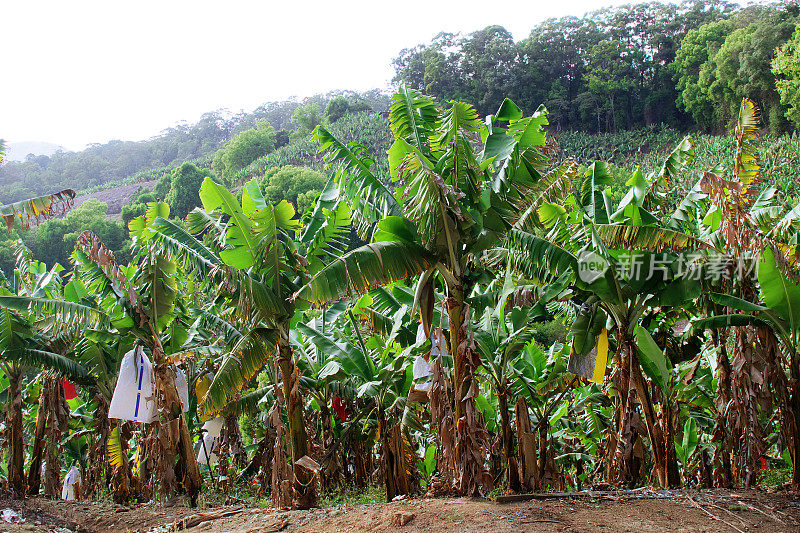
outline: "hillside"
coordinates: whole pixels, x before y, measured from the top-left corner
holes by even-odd
[[[74,209],[90,199],[96,199],[107,204],[108,207],[107,214],[110,218],[118,219],[121,213],[123,206],[127,204],[130,198],[141,188],[153,189],[158,180],[152,180],[143,182],[121,185],[117,187],[81,194],[76,197],[74,203]]]
[[[268,102],[250,112],[233,113],[229,110],[221,109],[204,114],[197,123],[170,128],[147,140],[137,142],[116,140],[103,144],[93,145],[80,152],[57,152],[50,155],[38,155],[27,161],[13,161],[10,156],[0,169],[0,201],[5,204],[67,188],[79,191],[102,188],[109,183],[116,183],[148,170],[179,165],[183,162],[211,156],[235,135],[264,122],[269,123],[277,131],[283,131],[287,137],[298,127],[291,122],[292,113],[302,105],[316,104],[323,111],[328,102],[337,96],[356,97],[367,108],[377,111],[388,110],[388,96],[376,89],[362,94],[350,91],[335,91],[299,100]]]

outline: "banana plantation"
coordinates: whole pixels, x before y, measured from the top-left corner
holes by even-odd
[[[696,169],[692,137],[677,139],[660,165],[631,172],[619,202],[606,191],[613,179],[605,162],[565,159],[547,132],[548,114],[544,106],[528,117],[508,98],[494,114],[481,118],[469,103],[439,101],[402,86],[393,97],[389,120],[394,143],[386,154],[375,154],[318,126],[312,135],[326,161],[328,183],[311,207],[300,214],[290,202],[268,203],[256,180],[227,187],[206,176],[199,193],[202,204],[182,220],[169,219],[170,206],[157,201],[129,224],[132,261],[123,265],[94,233],[79,234],[70,265],[45,266],[18,242],[14,275],[0,277],[0,379],[5,407],[1,484],[9,498],[49,497],[130,505],[182,497],[191,507],[217,493],[256,496],[279,508],[314,509],[325,494],[378,488],[387,498],[578,492],[592,487],[673,489],[749,488],[777,483],[800,490],[800,268],[798,244],[800,213],[763,175],[759,160],[760,110],[743,99],[733,132],[735,156],[716,168]],[[8,226],[27,226],[71,209],[75,193],[64,191],[0,208]]]

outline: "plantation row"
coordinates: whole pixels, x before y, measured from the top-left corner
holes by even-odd
[[[468,103],[442,103],[403,86],[392,98],[388,159],[379,162],[361,143],[346,143],[321,124],[313,133],[328,176],[320,195],[303,214],[289,201],[270,203],[255,176],[235,194],[209,176],[203,177],[198,206],[183,220],[170,220],[170,206],[158,200],[129,223],[132,261],[122,265],[91,230],[78,236],[71,272],[58,265],[48,268],[18,242],[15,275],[0,281],[0,363],[6,395],[4,482],[17,498],[36,493],[82,499],[111,496],[119,503],[186,494],[193,505],[201,494],[244,492],[270,496],[276,506],[313,507],[322,493],[381,484],[388,500],[405,493],[485,495],[494,488],[512,492],[576,490],[591,484],[719,487],[752,486],[791,468],[789,483],[800,487],[800,357],[800,285],[796,285],[798,212],[781,180],[779,158],[791,158],[792,145],[775,148],[772,166],[762,166],[757,143],[759,112],[751,100],[743,99],[731,142],[685,138],[665,153],[662,146],[641,150],[646,166],[625,176],[601,159],[584,166],[569,157],[570,137],[557,144],[546,137],[547,110],[526,117],[510,99],[484,121]],[[66,191],[0,208],[10,228],[68,211],[75,193]]]

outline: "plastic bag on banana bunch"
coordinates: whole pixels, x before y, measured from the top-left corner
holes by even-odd
[[[137,346],[134,350],[129,351],[123,356],[117,381],[109,408],[108,417],[114,419],[127,420],[145,423],[151,423],[156,418],[156,404],[153,386],[153,369],[152,364],[141,346]]]
[[[220,444],[220,436],[224,418],[220,416],[212,419],[205,422],[202,428],[204,431],[202,439],[198,444],[197,462],[204,465],[213,466],[217,464],[219,458],[216,452],[219,448]]]

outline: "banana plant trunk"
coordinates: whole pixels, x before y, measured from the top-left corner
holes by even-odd
[[[323,456],[325,456],[331,448],[334,441],[332,412],[329,406],[327,397],[320,402],[320,414],[322,441]],[[322,471],[321,482],[322,490],[329,490],[334,488],[339,484],[341,475],[341,470],[339,458],[339,454],[335,453],[326,464],[326,468]]]
[[[394,475],[395,470],[394,466],[395,458],[392,453],[392,449],[390,445],[386,417],[384,408],[381,405],[378,409],[377,421],[381,443],[382,461],[386,494],[386,501],[391,502],[398,493],[397,482]]]
[[[107,444],[111,428],[111,424],[108,416],[109,403],[107,398],[102,393],[97,393],[93,400],[98,404],[93,423],[94,427],[94,440],[90,448],[88,460],[88,466],[86,470],[86,478],[84,484],[84,494],[87,498],[91,498],[99,488],[103,476],[103,472],[109,472],[107,461]]]
[[[640,437],[636,430],[638,414],[636,408],[636,389],[634,379],[631,370],[638,367],[638,360],[634,359],[637,348],[632,338],[623,332],[627,332],[627,324],[621,324],[618,329],[621,333],[618,350],[615,355],[617,371],[615,375],[616,388],[619,396],[619,403],[616,421],[617,421],[616,434],[614,439],[615,445],[611,459],[608,479],[611,484],[620,482],[630,485],[636,485],[640,477],[641,464],[638,460],[635,452],[640,443]]]
[[[314,474],[307,469],[298,466],[297,462],[308,454],[308,444],[303,411],[303,405],[300,390],[299,374],[294,361],[293,351],[289,344],[288,331],[288,324],[285,324],[280,333],[278,349],[278,363],[281,373],[289,427],[289,434],[292,459],[293,483],[293,506],[299,509],[308,509],[315,506],[317,501],[317,496],[314,484]]]
[[[791,367],[788,378],[784,369],[778,350],[778,342],[773,333],[765,331],[763,335],[767,338],[761,342],[763,346],[769,347],[770,358],[772,362],[772,375],[770,379],[779,411],[782,436],[785,444],[788,449],[792,466],[792,474],[791,483],[793,490],[800,489],[800,470],[798,463],[800,459],[800,358],[795,350],[791,350],[789,357]]]
[[[41,480],[41,469],[45,446],[45,432],[47,416],[47,407],[49,403],[48,398],[50,393],[50,389],[47,385],[46,378],[43,378],[43,383],[40,391],[35,428],[33,448],[31,454],[31,459],[28,474],[28,495],[39,495]]]
[[[792,366],[790,384],[790,399],[794,421],[793,429],[793,441],[791,444],[790,454],[792,459],[792,486],[793,490],[800,490],[800,358],[796,352],[793,352],[791,359]]]
[[[448,314],[450,353],[453,358],[454,419],[456,423],[455,484],[455,492],[460,495],[471,496],[478,496],[489,488],[492,482],[486,463],[488,436],[476,405],[478,390],[475,374],[480,363],[480,358],[475,348],[469,309],[465,302],[464,281],[462,277],[448,287],[448,296],[444,304]]]
[[[733,484],[733,476],[731,462],[731,433],[733,426],[727,423],[728,415],[728,406],[732,397],[731,390],[731,364],[728,356],[726,344],[723,334],[716,330],[711,330],[712,340],[717,349],[717,390],[715,400],[716,411],[715,416],[715,423],[712,436],[712,441],[718,443],[717,454],[717,487],[731,488]]]
[[[151,482],[160,484],[163,494],[171,494],[177,487],[177,475],[181,474],[183,488],[187,495],[191,506],[196,505],[201,486],[201,476],[194,452],[194,444],[183,411],[175,380],[176,374],[174,366],[166,361],[162,350],[156,348],[154,352],[154,387],[159,418],[151,424],[152,429],[148,438],[147,452],[148,458],[153,460],[154,467]],[[176,468],[176,458],[178,458],[178,463]]]
[[[49,498],[59,498],[61,491],[61,464],[59,451],[63,431],[66,427],[69,415],[69,410],[60,381],[54,374],[48,374],[45,380],[45,386],[49,391],[45,408],[46,418],[46,428],[45,432],[46,438],[46,466],[44,476],[44,495]]]
[[[630,357],[630,375],[640,404],[642,409],[651,444],[651,450],[653,458],[656,476],[660,487],[665,488],[670,488],[670,482],[668,474],[667,445],[664,432],[657,417],[653,406],[653,402],[639,364],[637,350],[631,350]]]
[[[500,412],[501,424],[501,433],[502,447],[505,463],[507,488],[513,492],[520,492],[520,485],[519,474],[514,452],[513,439],[513,434],[511,424],[507,398],[508,392],[502,386],[498,391],[498,407]]]
[[[24,470],[23,418],[22,413],[22,391],[21,387],[22,373],[16,368],[7,373],[9,381],[8,392],[8,398],[6,408],[6,416],[8,421],[10,450],[8,474],[9,485],[15,498],[24,498],[27,488],[27,482]]]

